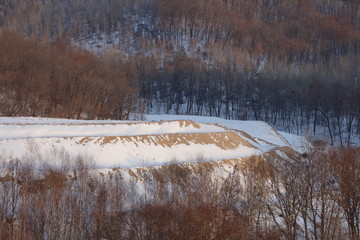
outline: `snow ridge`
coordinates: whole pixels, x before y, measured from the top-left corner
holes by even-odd
[[[64,149],[72,153],[90,155],[94,158],[97,168],[131,168],[145,166],[160,166],[171,162],[188,163],[200,161],[219,161],[229,159],[238,159],[261,155],[278,147],[289,147],[298,153],[306,150],[306,142],[304,138],[299,136],[278,132],[266,123],[258,121],[239,121],[208,117],[169,115],[148,115],[145,121],[95,121],[60,119],[34,118],[0,118],[0,150],[19,159],[29,153],[29,149],[36,149],[37,154],[44,156],[55,149]]]

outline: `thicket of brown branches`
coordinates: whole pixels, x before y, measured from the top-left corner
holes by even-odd
[[[3,157],[0,181],[0,239],[192,239],[358,239],[360,234],[359,229],[360,205],[360,150],[349,148],[326,151],[314,151],[295,160],[283,161],[270,158],[265,159],[253,158],[239,164],[228,175],[217,175],[214,166],[210,163],[198,163],[192,166],[177,164],[172,164],[158,168],[135,169],[129,181],[127,171],[109,170],[100,172],[94,169],[89,158],[82,156],[72,156],[64,151],[56,151],[40,160],[36,154],[31,154],[20,160]],[[51,161],[61,162],[57,167],[42,163]]]
[[[110,56],[99,58],[88,52],[78,49],[74,49],[70,45],[60,41],[52,44],[44,43],[39,43],[33,40],[26,39],[12,32],[4,31],[0,33],[0,115],[11,116],[37,116],[79,118],[102,118],[125,119],[129,117],[130,112],[134,111],[136,102],[136,91],[131,85],[128,78],[132,70],[115,58]]]
[[[1,26],[32,37],[51,40],[64,37],[85,38],[92,34],[119,31],[121,39],[130,34],[136,45],[143,40],[151,44],[157,44],[165,39],[169,48],[174,43],[180,43],[185,39],[189,38],[194,42],[204,42],[210,45],[221,45],[223,50],[240,48],[250,53],[286,58],[290,61],[307,59],[315,61],[326,58],[333,54],[343,54],[358,49],[360,23],[359,0],[335,0],[331,1],[317,0],[263,0],[259,1],[247,0],[182,0],[156,0],[152,1],[136,0],[132,1],[124,0],[108,0],[104,1],[90,0],[61,0],[41,1],[5,0],[1,2],[0,21]]]

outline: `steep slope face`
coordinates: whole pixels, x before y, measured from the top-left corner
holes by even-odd
[[[55,119],[13,118],[0,118],[0,150],[15,157],[20,158],[29,154],[37,154],[45,158],[55,149],[64,149],[73,154],[86,154],[93,157],[97,168],[133,168],[147,166],[158,166],[170,163],[185,163],[201,161],[219,161],[233,159],[241,159],[267,154],[275,149],[281,151],[285,148],[290,149],[294,152],[303,152],[306,143],[302,137],[290,135],[282,135],[264,122],[231,121],[215,118],[180,116],[161,116],[148,116],[149,121],[138,122],[124,121],[82,121]]]

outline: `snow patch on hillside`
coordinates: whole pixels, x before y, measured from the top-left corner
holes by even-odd
[[[175,162],[182,163],[200,161],[216,161],[230,159],[237,159],[260,155],[277,147],[290,147],[298,152],[305,152],[307,145],[305,139],[299,136],[278,132],[266,123],[259,121],[244,121],[228,120],[210,117],[168,115],[148,115],[145,121],[96,121],[61,119],[35,118],[0,118],[0,151],[18,158],[22,158],[30,153],[39,155],[45,160],[55,149],[64,149],[73,154],[81,154],[93,156],[97,168],[111,168],[115,167],[130,168],[145,166],[157,166]]]

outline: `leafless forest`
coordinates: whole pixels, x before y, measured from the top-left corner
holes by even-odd
[[[78,118],[127,118],[130,111],[191,114],[219,116],[231,119],[249,119],[264,120],[281,130],[301,134],[326,130],[330,143],[335,141],[343,145],[351,145],[351,138],[360,134],[360,99],[359,70],[360,19],[359,0],[288,0],[284,1],[272,0],[194,0],[187,1],[170,0],[136,1],[116,0],[97,1],[93,0],[53,0],[49,1],[3,0],[0,2],[1,46],[1,66],[0,70],[1,96],[1,114],[8,116],[26,115],[39,116],[54,116]],[[86,49],[85,42],[104,40],[110,47],[95,56],[87,52],[72,48],[71,42]]]
[[[20,160],[3,161],[2,164],[6,169],[0,181],[0,239],[187,239],[350,239],[354,240],[359,239],[360,191],[360,149],[348,149],[346,150],[316,151],[290,162],[279,161],[271,158],[252,158],[247,161],[239,161],[228,175],[217,175],[213,163],[200,162],[191,166],[178,164],[172,164],[156,168],[151,167],[132,170],[133,178],[125,179],[124,172],[114,169],[102,173],[94,172],[89,158],[82,156],[73,156],[63,151],[54,152],[53,156],[64,163],[56,168],[43,164],[41,172],[35,165],[36,155]],[[142,185],[140,192],[136,184]],[[141,180],[134,177],[141,176]]]
[[[87,52],[73,49],[69,46],[60,42],[51,45],[45,44],[40,44],[33,40],[25,40],[20,36],[10,32],[3,32],[0,38],[1,91],[2,89],[0,112],[6,116],[45,116],[75,118],[103,118],[126,119],[135,106],[135,90],[131,86],[126,75],[126,64],[109,57],[99,58]]]

